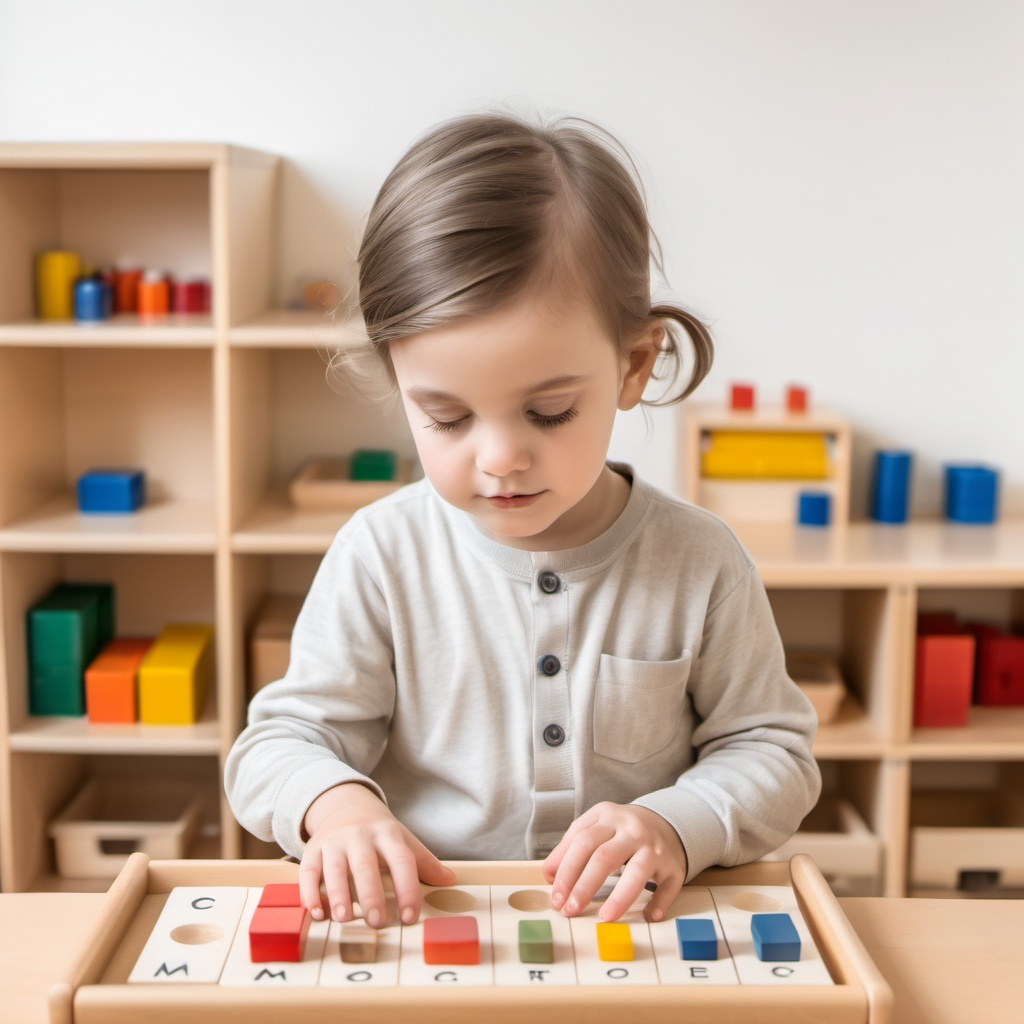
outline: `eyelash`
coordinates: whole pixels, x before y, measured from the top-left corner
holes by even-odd
[[[552,416],[547,416],[529,411],[528,416],[535,425],[543,429],[550,429],[568,423],[578,415],[578,410],[573,406],[560,413]],[[433,419],[427,425],[428,429],[440,433],[450,432],[459,428],[469,417],[465,416],[456,420],[450,421],[441,421]]]

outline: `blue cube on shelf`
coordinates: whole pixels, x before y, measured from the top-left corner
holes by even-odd
[[[751,918],[751,932],[757,958],[763,962],[791,962],[800,960],[801,944],[799,935],[789,913],[754,913]]]
[[[807,491],[799,493],[798,514],[798,525],[819,526],[828,526],[830,521],[831,503],[831,497],[828,493]]]
[[[717,960],[717,935],[714,924],[709,918],[677,918],[675,922],[680,958],[684,960]]]
[[[143,470],[133,469],[95,469],[84,474],[78,479],[77,490],[79,510],[84,513],[130,513],[139,508],[145,501],[145,483]]]
[[[996,471],[986,467],[975,465],[947,465],[945,469],[945,516],[954,522],[977,524],[989,524],[995,522],[998,484],[998,475]]]

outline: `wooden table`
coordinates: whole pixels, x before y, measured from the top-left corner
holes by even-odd
[[[838,901],[896,995],[894,1024],[1020,1024],[1024,1017],[1024,901],[915,899],[843,898]],[[51,983],[79,947],[104,898],[101,894],[0,894],[0,1024],[47,1024],[46,994]]]

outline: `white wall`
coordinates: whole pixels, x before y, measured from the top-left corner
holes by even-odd
[[[915,501],[922,513],[938,508],[940,465],[947,460],[982,460],[1003,469],[1003,512],[1024,513],[1024,131],[1024,5],[1018,0],[521,0],[146,0],[0,0],[0,140],[223,140],[271,150],[290,161],[283,184],[279,287],[283,300],[297,275],[338,273],[382,177],[413,138],[435,121],[497,101],[550,113],[580,113],[609,127],[633,150],[648,184],[653,220],[666,251],[668,279],[678,298],[711,321],[718,344],[718,362],[700,397],[723,398],[730,380],[754,380],[764,399],[777,399],[789,379],[808,384],[814,401],[845,413],[856,426],[858,471],[855,502],[864,508],[866,463],[875,444],[908,446],[918,454]],[[658,484],[673,485],[675,414],[661,410],[650,417],[626,416],[617,433],[616,454],[630,459]]]

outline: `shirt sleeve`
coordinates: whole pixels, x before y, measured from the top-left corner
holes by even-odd
[[[345,782],[361,782],[385,799],[380,787],[368,777],[384,750],[395,701],[394,659],[386,604],[378,586],[363,564],[352,540],[355,530],[342,529],[323,560],[294,627],[289,666],[284,678],[261,689],[249,705],[248,724],[231,748],[225,764],[225,787],[228,801],[238,821],[259,839],[276,841],[289,855],[301,856],[306,837],[301,827],[308,807],[322,792]]]
[[[709,865],[729,866],[752,861],[777,848],[793,834],[817,800],[821,785],[820,771],[810,751],[818,724],[814,708],[786,673],[784,653],[767,595],[754,566],[707,614],[699,652],[687,686],[698,722],[692,737],[697,759],[672,785],[634,800],[665,818],[679,834],[687,855],[687,881]]]

